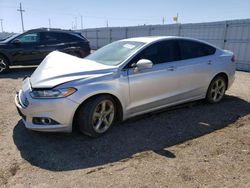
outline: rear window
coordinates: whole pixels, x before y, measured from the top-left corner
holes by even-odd
[[[61,40],[66,41],[76,41],[80,40],[80,38],[76,36],[72,35],[74,34],[66,33],[59,33],[58,35],[60,36],[58,36]]]
[[[79,38],[83,39],[87,41],[87,39],[80,33],[75,33],[77,32],[73,33],[70,33],[73,35]]]
[[[215,52],[216,50],[217,49],[209,45],[199,42],[188,40],[179,40],[179,45],[182,59],[188,59],[200,57],[211,55],[213,55]]]

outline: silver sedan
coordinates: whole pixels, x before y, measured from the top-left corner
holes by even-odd
[[[217,103],[222,99],[226,91],[232,84],[234,80],[235,70],[235,59],[232,52],[218,48],[205,42],[193,39],[180,37],[143,37],[122,40],[112,43],[98,50],[84,59],[77,58],[70,55],[55,51],[49,54],[38,67],[32,75],[24,80],[21,90],[17,94],[15,100],[16,105],[26,127],[33,130],[40,131],[50,131],[71,132],[74,127],[78,128],[84,133],[90,136],[96,137],[106,132],[115,122],[127,119],[137,115],[146,113],[178,104],[201,99],[205,99],[210,103]]]

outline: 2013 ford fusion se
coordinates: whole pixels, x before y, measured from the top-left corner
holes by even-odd
[[[30,77],[24,79],[22,88],[17,94],[15,100],[16,105],[26,127],[33,130],[40,131],[46,131],[71,132],[73,127],[79,128],[81,132],[94,137],[98,136],[106,132],[114,122],[170,106],[205,98],[209,103],[217,103],[222,99],[226,91],[232,84],[234,80],[235,70],[235,59],[232,52],[218,48],[212,45],[202,41],[189,38],[177,37],[141,37],[121,40],[110,44],[98,50],[84,59],[79,58],[57,51],[51,53],[47,56]]]

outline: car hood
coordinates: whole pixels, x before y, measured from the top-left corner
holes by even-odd
[[[0,46],[3,46],[7,44],[5,41],[1,41],[0,39]]]
[[[49,54],[42,62],[31,76],[30,81],[32,88],[52,88],[58,85],[75,80],[81,79],[85,79],[102,75],[112,73],[117,70],[116,67],[104,65],[91,60],[83,59],[57,51],[54,51]]]

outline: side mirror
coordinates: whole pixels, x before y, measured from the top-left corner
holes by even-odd
[[[142,59],[138,61],[135,65],[135,66],[138,71],[145,69],[149,69],[153,67],[153,65],[152,61],[151,61],[147,59]]]
[[[12,42],[13,44],[20,45],[21,43],[22,42],[18,39],[14,39]]]

